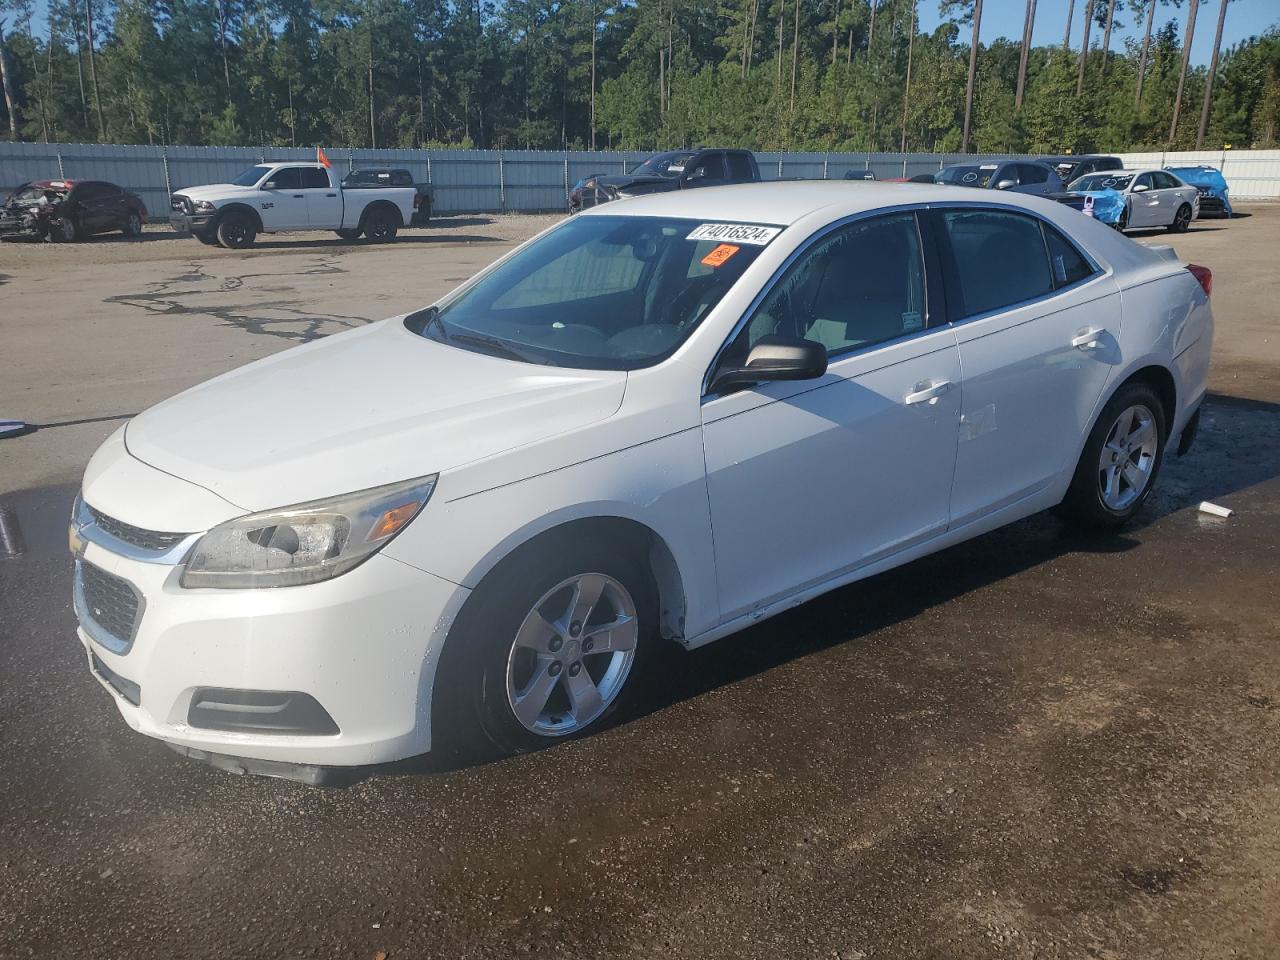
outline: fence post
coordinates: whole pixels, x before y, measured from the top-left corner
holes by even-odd
[[[433,184],[433,178],[431,157],[429,151],[426,154],[426,171],[427,181],[428,185]]]
[[[568,156],[568,152],[566,149],[564,156],[563,179],[563,183],[566,196],[566,199],[569,191],[569,170],[568,166],[569,162]]]
[[[823,180],[829,179],[828,174],[829,154],[824,155],[823,174]]]
[[[783,166],[784,162],[782,157],[780,155],[778,162],[778,179],[781,180],[783,175]]]
[[[62,155],[60,150],[56,153],[59,175],[59,179],[65,179],[65,175]]]
[[[621,171],[624,176],[627,174],[627,161],[625,157],[621,159]]]
[[[506,212],[505,183],[505,176],[504,157],[500,151],[498,158],[499,185],[500,191],[500,208],[502,212]]]
[[[905,180],[907,177],[907,171],[908,161],[906,156],[904,155],[902,166],[902,176]]]
[[[172,193],[169,164],[167,158],[167,148],[162,146],[161,156],[167,197],[171,199]]]

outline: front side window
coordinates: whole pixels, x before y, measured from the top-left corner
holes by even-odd
[[[464,349],[561,366],[598,369],[633,369],[653,364],[671,353],[694,331],[765,247],[732,238],[730,230],[711,230],[701,220],[601,215],[576,217],[530,244],[466,290],[441,305],[438,323],[423,323],[422,334]],[[751,231],[753,240],[771,240],[779,229],[758,224]],[[713,239],[690,239],[699,229],[717,236]]]
[[[1045,168],[1032,164],[1020,164],[1018,167],[1019,181],[1024,185],[1028,184],[1043,183],[1047,181],[1049,171]]]
[[[1153,182],[1152,175],[1148,173],[1138,176],[1134,184],[1135,191],[1140,188],[1148,190],[1153,187]]]
[[[686,170],[686,179],[692,181],[718,181],[724,179],[724,175],[721,154],[711,153],[702,156],[692,163]]]
[[[263,185],[263,189],[270,190],[286,190],[301,189],[303,184],[302,177],[302,170],[298,168],[280,168]]]
[[[684,172],[686,163],[691,159],[692,154],[688,152],[672,152],[653,156],[643,162],[630,173],[635,174],[643,174],[667,176],[675,177]]]
[[[1055,289],[1039,220],[1024,215],[996,210],[942,210],[941,220],[949,240],[963,301],[963,317],[986,313],[1046,295]]]
[[[922,330],[926,316],[924,267],[918,227],[914,213],[904,213],[855,222],[833,232],[804,253],[765,297],[725,356],[730,363],[743,363],[752,346],[765,336],[776,335],[809,339],[823,344],[831,357]]]
[[[988,165],[969,165],[949,167],[939,172],[935,177],[935,182],[942,184],[949,184],[974,187],[987,187],[998,167],[992,163]]]

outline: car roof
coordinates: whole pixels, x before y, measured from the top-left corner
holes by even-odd
[[[759,182],[665,192],[615,201],[583,211],[582,216],[624,215],[752,223],[788,226],[819,210],[829,210],[833,219],[884,208],[950,201],[972,203],[977,199],[972,188],[932,184],[838,179],[831,180]],[[1056,203],[1001,191],[997,196],[982,201],[1025,207],[1039,212],[1062,206]]]
[[[48,179],[32,181],[27,185],[45,189],[54,189],[71,188],[81,181],[68,179]]]

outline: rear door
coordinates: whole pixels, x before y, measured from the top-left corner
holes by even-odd
[[[1039,493],[1071,467],[1118,352],[1121,316],[1118,286],[1050,223],[1014,210],[970,208],[939,209],[934,213],[948,278],[948,296],[964,374],[963,397],[955,475],[950,508],[953,529]]]
[[[259,201],[260,213],[265,228],[269,231],[305,229],[309,224],[306,196],[303,192],[302,169],[297,167],[284,167],[276,170],[263,185],[261,189],[262,196]]]
[[[1190,203],[1188,196],[1189,192],[1184,190],[1185,186],[1173,176],[1161,170],[1152,174],[1160,200],[1161,221],[1163,225],[1171,224],[1174,220],[1178,211],[1182,205]]]
[[[343,199],[337,187],[332,184],[330,171],[319,167],[302,169],[303,193],[306,198],[309,225],[315,229],[336,229],[341,225],[343,210]]]

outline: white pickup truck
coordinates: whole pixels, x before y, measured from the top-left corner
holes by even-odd
[[[412,186],[399,188],[344,188],[334,170],[319,163],[265,163],[251,167],[229,183],[186,188],[172,195],[170,225],[180,232],[189,232],[202,242],[238,250],[252,245],[259,233],[312,230],[331,230],[350,241],[362,235],[379,243],[394,240],[399,229],[412,220],[416,190]]]

